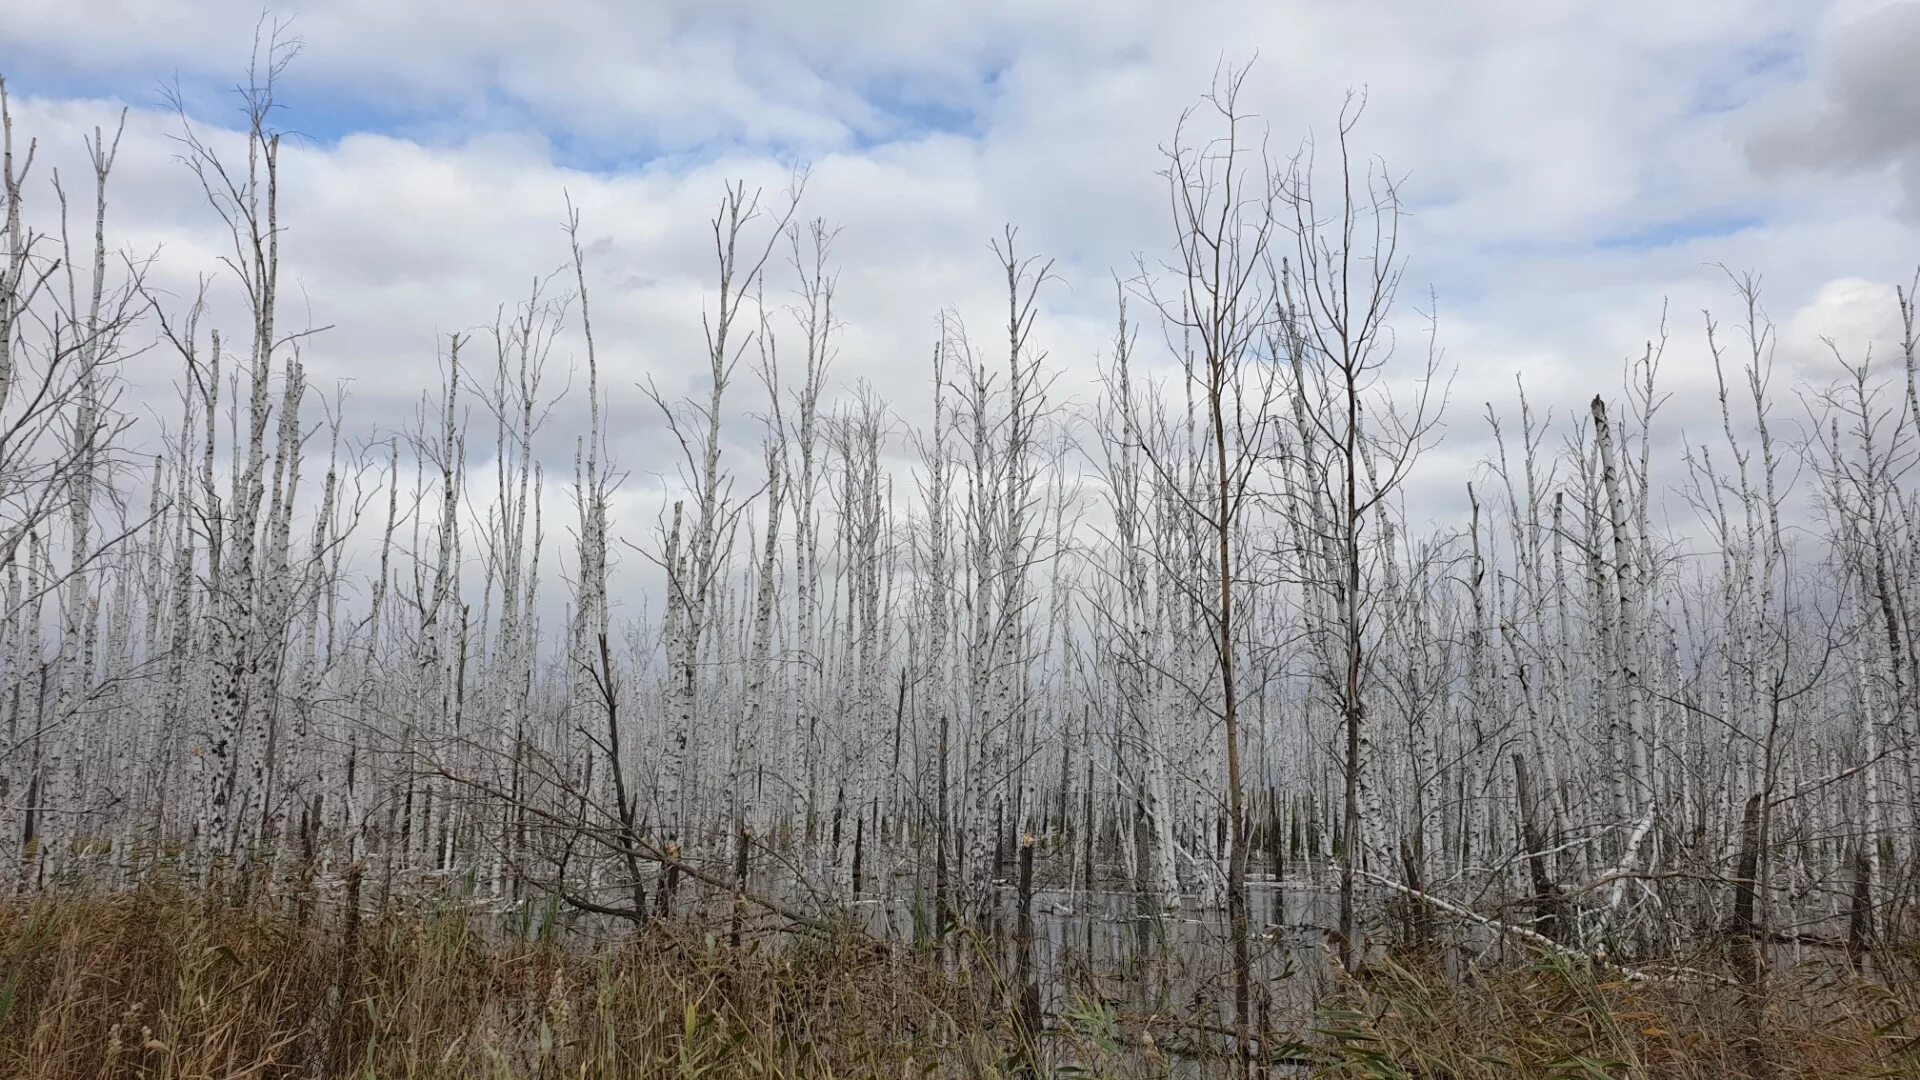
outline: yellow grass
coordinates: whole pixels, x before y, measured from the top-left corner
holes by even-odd
[[[0,1078],[111,1078],[901,1077],[1017,1075],[1029,1060],[1038,1074],[1131,1077],[1230,1075],[1231,1059],[1218,1031],[1191,1018],[1123,1016],[1074,993],[1048,1019],[1036,1058],[1025,1055],[1003,985],[905,948],[885,948],[856,935],[752,941],[742,950],[692,926],[660,927],[591,949],[485,933],[454,905],[352,919],[340,907],[150,887],[120,895],[51,897],[0,904]],[[1707,979],[1630,982],[1571,960],[1543,958],[1455,978],[1414,963],[1385,962],[1337,986],[1312,1030],[1272,1034],[1264,1043],[1276,1077],[1920,1077],[1916,992],[1837,970],[1772,972],[1764,999]]]

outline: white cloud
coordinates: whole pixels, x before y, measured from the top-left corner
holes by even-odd
[[[1059,393],[1084,398],[1111,331],[1114,271],[1131,275],[1134,253],[1158,254],[1168,235],[1157,150],[1220,63],[1259,57],[1245,90],[1282,156],[1311,134],[1325,146],[1343,95],[1364,86],[1370,103],[1356,146],[1408,178],[1406,346],[1413,351],[1428,285],[1438,291],[1443,345],[1458,367],[1446,476],[1485,449],[1481,402],[1511,402],[1515,371],[1526,376],[1536,408],[1564,416],[1619,385],[1621,367],[1671,314],[1669,423],[1710,415],[1699,308],[1732,306],[1716,262],[1767,274],[1769,303],[1800,324],[1831,320],[1844,338],[1920,255],[1912,213],[1915,149],[1901,44],[1920,28],[1920,5],[1629,2],[1571,7],[1503,0],[1458,4],[1202,3],[1179,13],[1150,3],[814,4],[402,3],[350,0],[305,5],[292,24],[307,46],[290,77],[288,127],[327,133],[286,155],[286,275],[329,331],[307,346],[316,381],[352,380],[356,423],[392,430],[433,382],[440,335],[480,324],[564,260],[563,191],[583,209],[618,457],[636,476],[671,469],[660,421],[632,384],[650,375],[668,389],[695,385],[710,259],[707,219],[727,177],[744,176],[776,199],[795,158],[814,164],[803,213],[838,223],[844,341],[835,371],[842,386],[865,380],[913,421],[924,415],[935,314],[952,304],[987,341],[1001,303],[988,240],[1013,221],[1028,249],[1060,259],[1037,336],[1065,372]],[[241,1],[124,3],[16,0],[0,33],[0,62],[28,54],[66,90],[96,82],[135,96],[114,199],[119,236],[135,250],[165,244],[159,272],[178,291],[209,267],[222,242],[143,87],[179,70],[205,123],[232,122],[209,92],[241,71],[258,9]],[[117,107],[13,82],[20,124],[77,174],[78,135]],[[743,470],[759,461],[751,423],[731,429]],[[743,412],[761,408],[761,389],[744,376],[736,385]],[[142,384],[172,377],[156,354]]]

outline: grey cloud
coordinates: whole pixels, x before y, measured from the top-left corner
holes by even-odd
[[[1816,78],[1799,93],[1777,101],[1749,138],[1748,151],[1756,166],[1769,172],[1893,170],[1904,193],[1904,213],[1920,218],[1920,77],[1916,77],[1915,58],[1920,55],[1920,2],[1901,0],[1836,27],[1825,40],[1816,61]]]

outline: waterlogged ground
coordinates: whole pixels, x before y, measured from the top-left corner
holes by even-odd
[[[1226,1005],[1231,982],[1229,925],[1226,912],[1194,896],[1182,897],[1178,906],[1162,909],[1130,890],[1036,890],[1032,903],[1033,941],[1031,968],[1045,1009],[1051,1013],[1071,1011],[1090,1003],[1157,1012],[1176,1007],[1183,1012],[1217,997]],[[1287,1001],[1309,1006],[1327,955],[1328,929],[1337,924],[1337,894],[1315,884],[1261,882],[1249,886],[1250,921],[1254,931],[1254,975],[1279,1005]],[[865,895],[850,907],[866,931],[884,940],[911,942],[924,939],[925,909],[911,900]],[[1014,964],[1018,900],[1011,889],[1001,889],[998,933],[978,935],[997,939],[993,945],[969,943],[963,933],[958,950],[989,951],[996,963]],[[1231,1022],[1230,1003],[1220,1021]]]
[[[1229,926],[1226,910],[1195,894],[1163,908],[1130,889],[1036,889],[1031,900],[1032,944],[1026,969],[1048,1027],[1129,1028],[1179,1021],[1192,1041],[1224,1048],[1233,1022]],[[1250,882],[1249,895],[1255,1004],[1265,1028],[1304,1031],[1334,983],[1330,930],[1337,925],[1338,892],[1305,876],[1276,881],[1267,876]],[[932,950],[932,897],[915,893],[912,880],[902,875],[836,906],[795,876],[768,881],[764,875],[752,883],[756,894],[798,911],[833,911],[876,939],[903,947]],[[1020,970],[1017,891],[1004,883],[997,891],[998,910],[987,926],[951,934],[939,956],[949,970],[1003,989],[1017,999]],[[716,940],[732,933],[732,896],[703,885],[682,882],[675,911],[694,917]],[[618,937],[628,929],[621,921],[572,913],[561,920],[584,941]],[[741,921],[743,935],[786,940],[792,933],[779,917],[750,907]],[[525,932],[525,912],[492,920],[498,931]],[[1177,1061],[1181,1052],[1163,1041],[1158,1051]]]

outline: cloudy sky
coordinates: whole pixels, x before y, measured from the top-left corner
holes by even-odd
[[[794,162],[813,167],[802,213],[840,226],[841,384],[866,380],[910,422],[925,414],[927,360],[939,310],[951,305],[984,330],[999,304],[989,239],[1013,222],[1026,249],[1058,260],[1036,337],[1061,368],[1063,396],[1083,395],[1113,319],[1113,273],[1164,253],[1171,235],[1157,166],[1176,119],[1222,64],[1253,63],[1244,94],[1281,153],[1331,129],[1350,90],[1369,97],[1356,145],[1405,178],[1408,301],[1434,292],[1453,388],[1446,459],[1468,462],[1484,450],[1482,403],[1508,409],[1517,372],[1538,404],[1564,410],[1620,385],[1621,365],[1669,316],[1676,425],[1702,403],[1701,308],[1734,314],[1721,264],[1764,275],[1767,309],[1782,327],[1782,366],[1823,379],[1821,334],[1852,356],[1893,336],[1893,291],[1920,263],[1920,3],[1850,0],[1303,2],[1146,4],[1125,0],[854,3],[315,0],[271,12],[305,47],[282,86],[280,125],[297,135],[284,166],[288,318],[334,327],[308,345],[312,378],[350,383],[356,416],[369,426],[398,425],[433,378],[439,337],[481,324],[566,259],[563,192],[583,210],[621,463],[640,476],[663,468],[659,421],[632,384],[651,374],[668,392],[696,386],[711,247],[705,224],[729,177],[779,190]],[[81,175],[81,134],[130,107],[112,206],[118,241],[134,251],[161,250],[156,279],[180,288],[214,267],[219,225],[178,161],[159,87],[177,83],[195,121],[210,131],[239,122],[231,87],[244,71],[260,8],[237,0],[7,0],[0,50],[21,136],[38,137],[50,162]],[[135,381],[173,377],[157,352]],[[760,408],[758,388],[742,381],[742,410]]]

